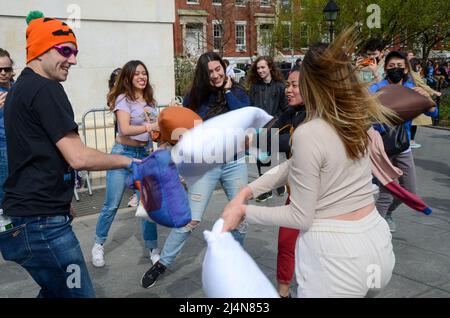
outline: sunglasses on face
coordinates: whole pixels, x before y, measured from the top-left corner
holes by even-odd
[[[0,67],[0,73],[4,72],[3,71],[7,73],[9,73],[13,71],[13,68],[11,67]]]
[[[56,45],[52,48],[55,48],[63,57],[68,58],[73,54],[76,57],[78,53],[78,51],[77,49],[73,49],[69,46]]]

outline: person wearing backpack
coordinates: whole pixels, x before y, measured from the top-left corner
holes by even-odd
[[[429,94],[422,88],[415,86],[410,76],[410,65],[405,54],[399,51],[392,51],[386,56],[385,63],[385,70],[386,78],[382,81],[370,86],[368,90],[372,93],[376,93],[382,88],[390,84],[399,85],[413,89],[418,93],[429,98]],[[403,171],[403,175],[399,179],[399,184],[411,193],[416,193],[416,175],[414,162],[410,146],[404,151],[397,154],[391,155],[390,159],[393,165],[399,168]],[[396,224],[392,217],[392,213],[402,202],[393,196],[391,192],[380,184],[380,192],[376,204],[378,210],[382,217],[384,217],[388,223],[391,232],[396,232]],[[408,120],[402,124],[407,132],[409,143],[411,139],[411,130],[412,121]],[[424,114],[431,117],[437,116],[437,108],[433,107],[430,111]],[[384,127],[380,125],[374,125],[374,128],[381,133],[385,131]]]

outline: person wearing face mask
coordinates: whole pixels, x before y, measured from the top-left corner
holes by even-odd
[[[363,51],[366,53],[367,57],[370,61],[370,64],[366,65],[364,63],[364,57],[359,57],[356,62],[356,66],[359,71],[358,78],[361,82],[368,83],[374,83],[378,82],[382,80],[384,76],[384,51],[385,45],[383,41],[376,38],[371,38],[366,44]]]
[[[192,217],[192,221],[180,228],[174,228],[170,232],[161,251],[160,260],[156,263],[142,276],[141,283],[142,287],[147,288],[152,287],[158,279],[174,261],[193,231],[201,221],[217,183],[220,182],[229,200],[233,199],[240,189],[248,183],[248,177],[244,154],[237,156],[234,160],[223,163],[205,173],[198,181],[188,187],[188,196]],[[250,101],[245,89],[226,75],[226,65],[219,55],[213,52],[206,52],[199,57],[195,71],[192,85],[190,90],[183,100],[183,106],[192,110],[196,113],[205,121],[218,115],[250,105]],[[243,245],[247,229],[247,223],[244,219],[232,234],[239,243]]]
[[[410,69],[407,57],[403,52],[397,51],[392,51],[386,56],[385,63],[385,67],[386,79],[378,83],[372,85],[368,88],[372,93],[376,93],[382,88],[390,84],[399,85],[413,89],[418,93],[429,98],[429,94],[422,88],[415,85],[410,76]],[[410,147],[407,150],[399,154],[391,156],[390,159],[393,165],[398,167],[403,171],[403,175],[399,179],[399,184],[410,192],[416,193],[416,177],[414,161]],[[380,192],[376,204],[378,211],[386,219],[392,233],[396,231],[396,225],[392,217],[392,213],[402,202],[396,198],[384,187],[380,184]],[[411,140],[411,130],[412,121],[410,120],[403,123],[408,135],[409,140]],[[431,117],[437,116],[437,108],[434,107],[424,114]],[[381,132],[385,130],[382,125],[374,125],[374,128]]]

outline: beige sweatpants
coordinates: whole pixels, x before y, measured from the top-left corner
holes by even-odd
[[[326,219],[315,219],[311,228],[306,232],[301,234],[297,240],[296,247],[296,274],[298,285],[298,297],[373,297],[383,289],[390,280],[395,263],[395,258],[391,241],[392,237],[386,222],[375,209],[372,213],[360,220],[354,221],[345,221]]]

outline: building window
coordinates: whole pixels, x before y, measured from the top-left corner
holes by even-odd
[[[236,46],[236,51],[239,52],[245,52],[246,50],[246,23],[245,21],[243,22],[236,22],[235,28]]]
[[[300,28],[300,37],[303,38],[307,38],[308,36],[308,25],[306,24],[302,24]]]
[[[290,9],[291,5],[291,1],[289,0],[281,0],[281,6],[285,9]]]
[[[260,0],[260,6],[265,7],[269,7],[271,4],[271,0]]]
[[[246,2],[246,0],[235,0],[235,5],[238,6],[245,6]]]
[[[214,5],[222,5],[222,0],[213,0],[212,3]]]
[[[282,46],[284,50],[287,50],[291,48],[291,26],[290,22],[282,22],[283,37],[282,42]]]
[[[187,4],[199,4],[199,0],[187,0]]]
[[[213,21],[213,47],[215,51],[219,51],[222,50],[222,44],[223,30],[223,26],[220,21]]]

